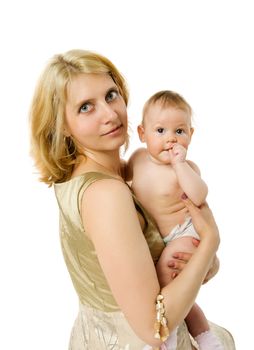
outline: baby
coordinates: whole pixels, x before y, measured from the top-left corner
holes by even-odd
[[[137,149],[129,159],[127,167],[128,179],[132,179],[132,188],[137,198],[148,212],[153,216],[166,245],[158,263],[162,268],[167,269],[168,273],[160,278],[161,287],[169,283],[172,279],[168,262],[175,252],[186,252],[193,253],[195,248],[192,242],[193,238],[199,239],[187,210],[180,198],[183,194],[187,195],[195,205],[199,206],[205,201],[208,190],[206,183],[201,178],[198,166],[193,162],[186,159],[187,152],[194,130],[191,123],[192,109],[183,97],[173,91],[161,91],[152,96],[146,103],[143,110],[143,122],[137,127],[140,140],[146,143],[146,148]],[[198,344],[200,350],[222,350],[223,348],[216,336],[211,331],[204,313],[195,303],[185,320],[190,333]],[[163,346],[170,350],[177,349],[177,328]]]

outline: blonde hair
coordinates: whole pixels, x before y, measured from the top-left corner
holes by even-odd
[[[157,103],[159,103],[163,108],[172,107],[185,111],[189,116],[191,119],[192,113],[192,109],[191,107],[183,97],[179,94],[173,91],[168,90],[164,90],[156,93],[149,98],[145,104],[143,109],[142,120],[142,125],[144,125],[145,119],[147,112],[151,105],[153,105]]]
[[[106,73],[111,76],[118,88],[126,104],[128,103],[128,92],[124,78],[113,64],[105,57],[93,52],[82,50],[72,50],[62,54],[56,55],[49,61],[42,74],[37,84],[31,106],[30,115],[31,137],[31,154],[41,175],[40,180],[50,185],[57,182],[62,182],[69,179],[73,170],[74,165],[79,154],[77,144],[73,138],[64,136],[65,108],[67,97],[67,87],[73,76],[83,73]],[[126,147],[128,142],[127,138]]]

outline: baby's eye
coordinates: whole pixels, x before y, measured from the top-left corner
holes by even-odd
[[[157,128],[157,132],[160,134],[163,134],[165,130],[164,128]]]
[[[118,97],[119,94],[118,91],[114,90],[111,90],[111,92],[110,90],[106,96],[106,101],[109,102],[113,101],[114,100]]]
[[[176,134],[180,135],[184,133],[184,130],[182,129],[177,129],[176,132]]]
[[[82,105],[80,109],[80,113],[87,113],[91,111],[93,106],[92,105],[91,103],[86,103]]]

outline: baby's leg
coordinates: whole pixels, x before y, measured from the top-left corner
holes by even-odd
[[[223,346],[220,341],[216,336],[216,335],[211,332],[208,322],[203,312],[199,306],[195,303],[189,313],[185,319],[186,324],[189,331],[198,344],[200,350],[224,350]]]
[[[199,306],[195,303],[188,314],[185,319],[188,329],[190,333],[194,338],[204,332],[208,331],[209,329],[209,325],[207,320],[203,312]]]

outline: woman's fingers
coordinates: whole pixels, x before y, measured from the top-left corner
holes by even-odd
[[[174,279],[178,276],[178,272],[173,272],[171,276],[172,279]]]
[[[191,253],[184,253],[180,252],[173,255],[173,259],[168,261],[168,262],[167,266],[175,270],[178,270],[178,272],[181,272],[184,268],[190,259],[192,255]]]
[[[189,261],[192,255],[192,253],[181,252],[177,252],[173,254],[173,258],[179,260],[180,260],[186,263]]]
[[[195,206],[191,200],[184,194],[183,193],[182,198],[182,199],[192,218],[192,221],[195,228],[198,233],[201,237],[201,238],[205,235],[212,234],[215,238],[215,236],[219,237],[218,229],[211,210],[210,209],[207,204],[207,203],[202,204],[200,207]]]
[[[198,208],[188,197],[184,192],[181,197],[184,202],[186,206],[187,207],[191,209],[189,210],[197,210]]]
[[[192,238],[192,243],[195,247],[199,247],[198,246],[200,242],[201,241],[195,238]]]

